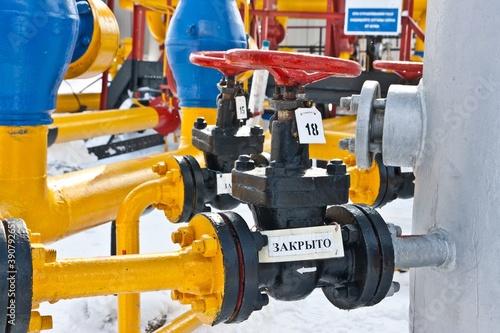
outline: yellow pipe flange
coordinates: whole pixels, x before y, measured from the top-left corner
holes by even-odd
[[[158,44],[164,44],[166,36],[166,29],[167,31],[166,22],[164,19],[164,14],[152,11],[146,11],[146,21],[149,29],[152,36]]]
[[[120,34],[118,24],[112,11],[100,0],[88,0],[91,7],[93,19],[93,31],[91,40],[85,53],[78,59],[71,63],[66,74],[65,79],[78,78],[89,78],[100,74],[110,67],[118,50],[119,38]]]

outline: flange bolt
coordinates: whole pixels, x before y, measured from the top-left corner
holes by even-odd
[[[330,175],[344,175],[346,172],[346,165],[343,164],[342,160],[338,159],[334,159],[329,162],[326,167],[327,173]]]
[[[201,130],[207,127],[207,123],[203,117],[198,117],[200,118],[197,118],[194,124],[194,127],[199,130]]]
[[[250,130],[250,133],[253,135],[262,135],[263,133],[263,129],[259,126],[252,126]]]
[[[235,163],[235,169],[238,171],[249,171],[254,169],[255,167],[255,162],[251,159],[249,155],[240,155],[238,159]]]

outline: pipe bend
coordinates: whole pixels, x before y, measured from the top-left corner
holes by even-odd
[[[135,254],[139,253],[139,220],[142,213],[150,204],[161,204],[168,205],[169,201],[164,193],[169,183],[169,179],[165,178],[148,181],[134,188],[125,198],[118,211],[116,222],[117,254]]]

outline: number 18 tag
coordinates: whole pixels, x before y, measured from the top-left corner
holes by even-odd
[[[325,144],[326,141],[324,133],[322,120],[321,113],[314,107],[309,108],[299,108],[295,110],[295,116],[298,130],[299,140],[300,144]]]

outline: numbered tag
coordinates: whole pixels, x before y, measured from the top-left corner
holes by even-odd
[[[302,144],[325,144],[326,141],[324,133],[322,120],[321,113],[314,107],[310,108],[298,108],[295,112],[295,116],[298,130],[299,138],[299,142]]]
[[[232,192],[232,182],[231,173],[220,173],[216,175],[217,181],[217,194],[231,194]]]
[[[268,237],[268,243],[259,253],[259,262],[280,262],[310,260],[343,257],[344,253],[341,230],[339,226],[330,225],[324,226],[303,228],[285,229],[260,232]],[[305,269],[301,274],[307,272],[307,267]]]
[[[244,96],[235,96],[237,115],[237,119],[241,120],[246,119],[247,119],[247,111],[246,100]]]

